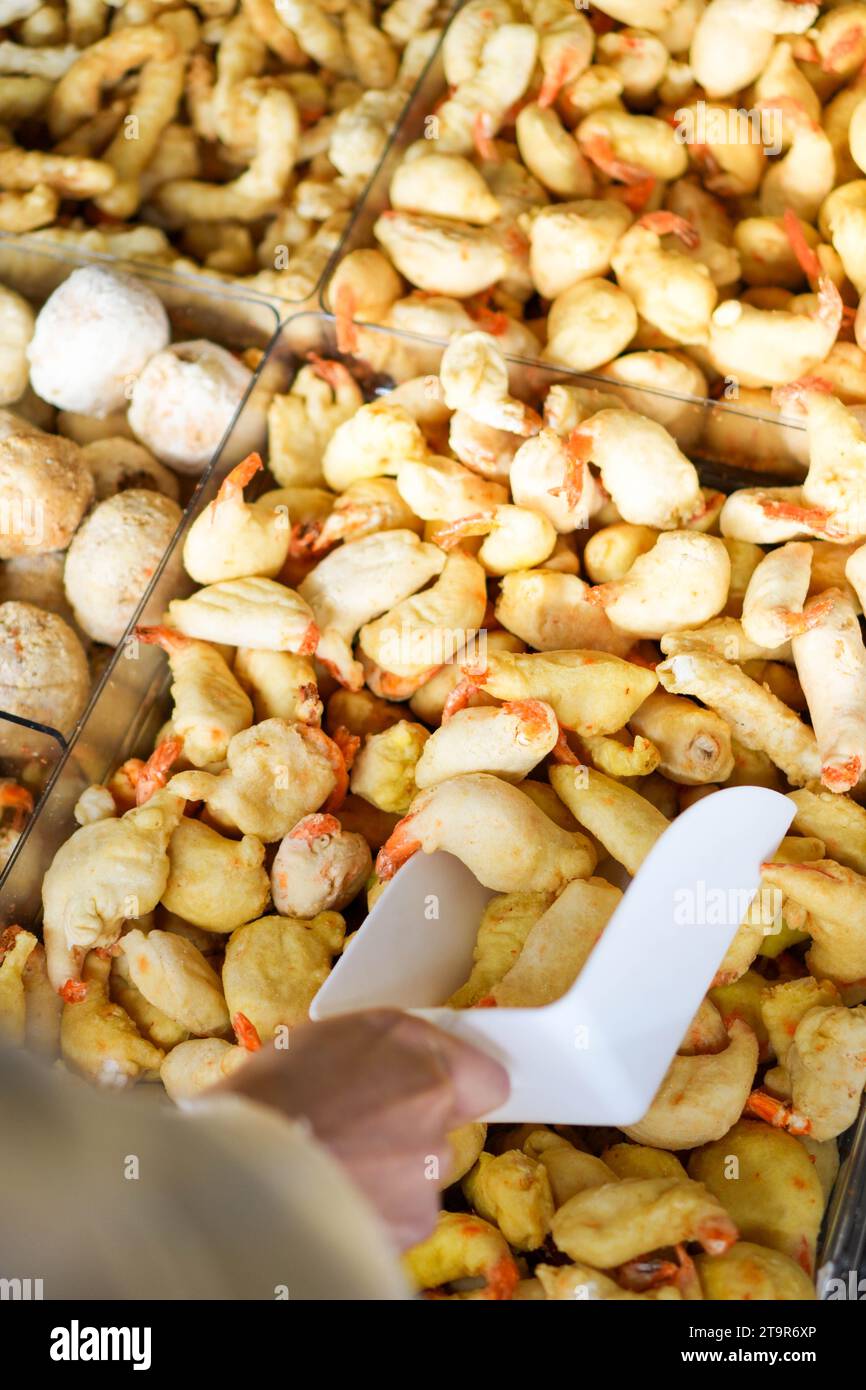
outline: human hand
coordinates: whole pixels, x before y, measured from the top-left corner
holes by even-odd
[[[228,1089],[274,1108],[291,1119],[307,1122],[316,1138],[337,1158],[386,1222],[401,1249],[416,1242],[431,1231],[438,1208],[439,1176],[447,1174],[452,1158],[446,1134],[501,1104],[508,1094],[508,1075],[495,1060],[424,1021],[393,1009],[372,1009],[306,1025],[292,1032],[289,1048],[265,1047],[231,1078]]]

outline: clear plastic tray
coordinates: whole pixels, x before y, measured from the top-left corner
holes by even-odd
[[[171,322],[173,339],[207,338],[229,349],[267,348],[278,327],[279,320],[275,309],[259,300],[225,289],[215,294],[213,282],[191,280],[187,285],[151,266],[133,265],[114,260],[111,266],[130,272],[152,289],[164,303]],[[37,307],[78,267],[106,261],[89,253],[50,245],[36,238],[0,238],[0,284],[7,284]],[[197,497],[208,476],[209,467],[199,480],[181,479],[181,497],[185,513],[195,505]],[[51,736],[62,749],[69,737],[52,729]],[[225,440],[219,452],[221,458],[231,456]],[[0,727],[0,756],[7,741]]]
[[[168,667],[161,653],[150,646],[126,642],[117,649],[89,703],[75,735],[52,772],[46,792],[0,880],[0,927],[9,923],[34,924],[41,918],[41,879],[56,850],[76,829],[72,808],[87,784],[102,780],[127,757],[147,755],[170,708]],[[310,350],[324,357],[338,357],[334,320],[323,314],[305,314],[290,320],[274,339],[248,396],[186,515],[131,624],[158,621],[170,598],[185,596],[195,587],[183,570],[181,555],[184,538],[195,516],[213,497],[226,473],[237,459],[239,441],[256,443],[249,420],[259,421],[271,392],[285,391]],[[819,1267],[824,1280],[858,1270],[866,1237],[862,1208],[866,1186],[866,1107],[857,1124],[839,1141],[844,1160],[829,1206]],[[425,372],[434,372],[442,346],[382,329],[371,329],[364,342],[373,345],[372,362],[343,357],[370,398],[387,392],[392,381],[416,374],[407,369],[423,360]],[[536,403],[550,385],[561,381],[616,390],[612,383],[513,359],[509,362],[511,390],[518,396]],[[712,414],[731,410],[729,406],[685,399],[681,403],[680,428],[699,441]],[[741,470],[698,463],[705,482],[729,491],[744,484]],[[645,393],[639,401],[630,387],[632,405],[651,414],[654,393]],[[271,485],[259,475],[260,488]]]

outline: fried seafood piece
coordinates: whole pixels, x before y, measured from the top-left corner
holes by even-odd
[[[723,608],[728,597],[731,574],[730,558],[724,543],[717,538],[686,530],[663,532],[649,551],[637,556],[625,577],[594,587],[589,600],[603,606],[613,625],[636,636],[659,638],[669,632],[696,627],[716,616]],[[676,574],[676,583],[669,583],[671,574]]]
[[[483,1286],[476,1292],[450,1295],[457,1298],[478,1298],[488,1300],[510,1299],[520,1276],[517,1264],[506,1239],[497,1227],[473,1214],[440,1212],[435,1229],[426,1239],[411,1248],[404,1257],[404,1268],[417,1290],[433,1290],[467,1278],[484,1279]]]
[[[462,1180],[463,1191],[470,1205],[481,1218],[497,1226],[514,1250],[535,1250],[544,1243],[554,1214],[554,1204],[547,1170],[540,1161],[519,1150],[512,1150],[496,1156],[486,1153],[480,1154],[477,1163]]]
[[[575,981],[623,895],[619,890],[600,878],[580,879],[570,881],[555,900],[531,924],[518,957],[503,976],[489,988],[489,997],[503,1007],[541,1007],[559,998],[567,992]]]
[[[158,1073],[165,1054],[139,1033],[129,1015],[117,1004],[111,1002],[109,995],[110,957],[90,950],[81,970],[86,991],[83,998],[65,1002],[62,1015],[60,1036],[62,1057],[69,1066],[102,1086],[125,1086],[142,1079],[150,1079]]]
[[[137,627],[135,634],[138,640],[159,645],[167,653],[173,680],[171,691],[173,706],[171,719],[173,730],[183,742],[183,755],[197,768],[224,761],[231,737],[253,723],[253,706],[220,653],[210,644],[189,638],[171,628],[158,626],[151,628]]]
[[[351,419],[364,403],[360,388],[343,363],[317,358],[299,370],[287,394],[273,396],[268,408],[269,470],[281,486],[316,486],[324,480],[322,464],[327,446],[338,427]]]
[[[671,822],[648,799],[630,787],[592,768],[557,765],[550,768],[550,778],[553,789],[579,823],[597,839],[611,856],[624,866],[630,875],[634,875],[648,853]]]
[[[450,1008],[472,1008],[484,998],[491,996],[493,988],[504,978],[515,964],[534,925],[550,906],[553,899],[551,894],[515,892],[496,896],[489,901],[482,914],[474,947],[472,968],[467,981],[447,1000]]]
[[[400,720],[381,732],[368,735],[353,761],[350,784],[353,793],[364,798],[382,811],[404,815],[418,789],[415,773],[430,733],[421,725],[405,720]]]
[[[169,1051],[160,1067],[160,1078],[169,1097],[178,1104],[195,1099],[210,1088],[228,1079],[251,1056],[247,1049],[218,1038],[196,1038],[180,1042]]]
[[[229,1017],[219,977],[202,954],[190,940],[177,934],[156,929],[145,933],[136,927],[120,938],[120,949],[126,956],[131,981],[147,1000],[169,1018],[196,1035],[222,1034],[229,1029]]]
[[[490,772],[514,784],[522,781],[543,758],[553,750],[559,740],[559,725],[552,708],[541,701],[510,702],[498,708],[483,707],[458,711],[427,739],[415,768],[415,785],[422,790],[455,775],[476,772]]]
[[[714,1301],[812,1301],[817,1297],[813,1280],[793,1259],[777,1250],[742,1239],[720,1256],[697,1255],[695,1263],[704,1297]]]
[[[302,817],[319,809],[340,786],[344,792],[348,783],[343,757],[338,746],[319,729],[278,719],[268,719],[234,736],[227,746],[227,768],[216,774],[199,770],[177,773],[168,784],[176,795],[191,801],[204,800],[210,814],[218,823],[269,843],[283,838]]]
[[[425,542],[412,530],[396,529],[348,541],[324,557],[300,585],[299,594],[310,607],[321,635],[318,654],[351,689],[359,689],[363,682],[363,674],[350,649],[356,633],[407,600],[443,570],[447,559],[439,548]]]
[[[808,1274],[813,1273],[815,1248],[825,1205],[820,1179],[807,1151],[794,1136],[751,1119],[742,1119],[724,1136],[690,1155],[689,1174],[714,1194],[736,1224],[743,1239],[783,1253]]]
[[[397,826],[379,854],[376,867],[379,878],[390,878],[403,862],[420,849],[427,854],[442,848],[459,857],[483,884],[496,892],[555,892],[573,878],[589,876],[595,865],[595,853],[589,841],[581,834],[561,830],[518,789],[489,774],[470,774],[451,778],[416,797],[407,816]]]
[[[49,976],[55,989],[70,988],[67,997],[77,997],[83,957],[94,947],[111,947],[118,938],[124,920],[137,918],[153,910],[163,894],[169,875],[168,844],[182,816],[183,798],[163,790],[117,819],[109,818],[81,827],[58,850],[43,880],[43,929]]]
[[[204,585],[255,575],[274,578],[279,574],[288,554],[291,534],[288,516],[263,499],[251,504],[244,500],[243,488],[263,466],[260,455],[253,453],[235,467],[222,483],[217,496],[191,524],[184,543],[183,560],[188,574],[198,583]]]
[[[807,784],[820,776],[821,762],[815,735],[794,713],[766,688],[754,681],[736,665],[706,651],[686,651],[669,657],[656,668],[656,676],[670,693],[694,696],[728,721],[738,741],[748,748],[765,752],[795,786]]]
[[[600,1268],[612,1268],[658,1248],[686,1241],[697,1241],[709,1255],[721,1254],[735,1242],[739,1231],[722,1204],[701,1182],[668,1177],[648,1179],[626,1179],[587,1190],[571,1198],[555,1214],[550,1228],[557,1247],[573,1259]]]
[[[187,922],[212,932],[229,932],[262,913],[268,899],[268,875],[263,865],[265,851],[262,842],[253,835],[245,835],[239,840],[226,838],[201,821],[183,816],[175,829],[168,847],[169,875],[160,900],[163,906]]]
[[[169,622],[185,635],[200,640],[240,647],[309,654],[315,651],[319,634],[309,605],[294,591],[270,579],[259,577],[246,577],[211,585],[196,592],[189,599],[172,599],[168,608]]]
[[[340,911],[356,897],[372,873],[372,860],[369,846],[361,834],[344,830],[334,817],[316,814],[304,817],[281,842],[271,868],[271,888],[275,908],[282,916],[311,918],[327,910]]]
[[[674,1058],[646,1115],[636,1124],[623,1127],[624,1132],[638,1143],[670,1150],[694,1148],[722,1137],[742,1113],[752,1087],[758,1062],[758,1043],[752,1029],[735,1017],[727,1028],[728,1044],[722,1051],[687,1056],[679,1055]]]
[[[306,1020],[311,1002],[330,972],[332,960],[339,951],[345,935],[345,922],[337,912],[323,912],[308,920],[279,916],[266,916],[237,929],[227,944],[222,976],[225,998],[235,1031],[242,1037],[248,1025],[261,1043],[274,1038],[279,1028],[292,1028]],[[238,1029],[238,1015],[245,1021]]]
[[[552,707],[560,724],[582,736],[618,732],[656,686],[657,678],[653,671],[602,651],[570,650],[538,653],[489,652],[485,662],[463,666],[465,679],[453,694],[446,708],[446,717],[463,706],[472,692],[478,690],[503,701],[540,700]]]
[[[469,555],[458,552],[449,556],[436,582],[428,588],[402,600],[381,617],[364,625],[360,632],[360,646],[365,656],[392,676],[421,683],[437,668],[454,657],[459,648],[482,626],[487,601],[486,576],[480,564]]]

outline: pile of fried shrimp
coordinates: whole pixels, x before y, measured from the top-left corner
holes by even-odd
[[[702,397],[718,393],[770,418],[787,412],[772,391],[812,375],[848,404],[866,403],[866,311],[860,311],[866,272],[866,3],[819,4],[801,0],[614,0],[586,7],[563,0],[470,0],[458,10],[442,41],[443,90],[426,115],[412,114],[414,141],[382,171],[381,197],[372,202],[370,245],[350,252],[336,267],[325,293],[341,325],[340,346],[375,361],[376,340],[362,325],[376,324],[447,339],[474,326],[494,334],[506,353],[610,376],[622,384]],[[725,457],[778,470],[773,432],[750,430],[728,418]]]
[[[182,270],[236,278],[260,292],[297,302],[312,294],[417,80],[442,34],[435,0],[191,0],[69,0],[0,0],[0,231],[39,232],[50,240]]]
[[[471,974],[448,1002],[453,1008],[544,1006],[570,988],[618,904],[623,871],[632,876],[673,817],[718,787],[755,784],[789,795],[795,815],[645,1117],[625,1130],[471,1124],[455,1132],[437,1228],[405,1257],[412,1284],[436,1298],[812,1299],[818,1229],[838,1167],[837,1139],[856,1119],[866,1075],[866,657],[859,620],[866,593],[866,555],[853,494],[866,468],[866,433],[842,401],[807,384],[796,389],[808,430],[809,470],[801,489],[712,493],[665,427],[596,387],[554,383],[533,406],[514,396],[496,337],[473,329],[448,344],[436,378],[415,378],[368,400],[345,362],[312,357],[268,407],[268,476],[256,452],[237,465],[186,529],[182,559],[195,587],[136,637],[163,650],[171,677],[171,711],[148,758],[130,758],[78,799],[75,831],[58,851],[43,880],[43,938],[16,924],[2,935],[0,1022],[4,1034],[103,1086],[158,1082],[181,1104],[243,1066],[252,1052],[290,1036],[379,893],[413,853],[453,853],[494,894],[480,921]]]

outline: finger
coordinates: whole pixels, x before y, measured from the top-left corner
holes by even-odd
[[[447,1033],[424,1020],[405,1015],[395,1027],[395,1031],[427,1048],[441,1070],[450,1080],[453,1096],[449,1127],[454,1127],[480,1117],[503,1104],[509,1095],[510,1085],[507,1071],[500,1063],[479,1048]]]

